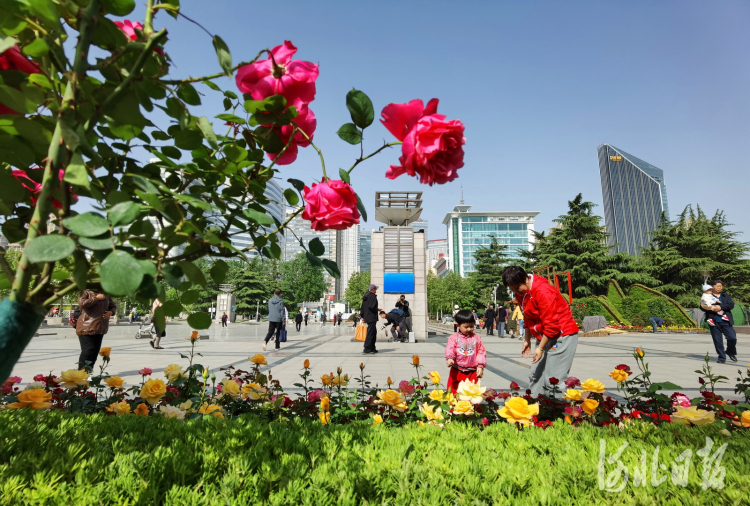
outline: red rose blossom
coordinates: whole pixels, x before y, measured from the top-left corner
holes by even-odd
[[[30,191],[31,191],[32,195],[30,198],[32,205],[36,205],[38,195],[42,192],[42,184],[37,182],[28,176],[27,171],[12,169],[12,174],[21,184],[25,188]],[[62,203],[55,199],[52,199],[52,205],[57,209],[62,209]],[[62,183],[65,171],[60,168],[58,175]],[[77,195],[72,195],[72,188],[70,193],[74,200],[77,200]],[[31,170],[39,170],[43,171],[45,169],[39,168],[35,169],[28,169]]]
[[[24,56],[20,51],[17,46],[13,46],[0,54],[0,70],[16,70],[26,74],[35,74],[40,73],[38,65]],[[0,115],[18,115],[23,113],[14,110],[0,103]]]
[[[625,372],[630,375],[632,373],[631,369],[628,365],[624,364],[620,364],[615,367],[616,370],[621,370]]]
[[[552,377],[550,378],[549,379],[549,383],[552,385],[557,385],[559,383],[559,379]]]
[[[510,386],[511,390],[517,391],[520,390],[520,386],[515,382],[511,382]]]
[[[463,145],[465,141],[463,123],[459,120],[446,121],[444,115],[437,114],[438,99],[431,99],[425,108],[421,100],[416,99],[404,104],[389,104],[381,112],[383,125],[399,140],[403,142],[399,166],[392,165],[385,174],[388,179],[395,179],[401,175],[419,176],[420,183],[429,185],[446,183],[454,180],[458,177],[457,170],[464,166],[464,156]]]
[[[304,198],[306,203],[302,218],[309,221],[313,230],[322,231],[331,229],[342,230],[359,223],[360,214],[357,208],[357,197],[351,186],[344,181],[327,179],[318,184],[313,183],[312,188],[304,187]]]

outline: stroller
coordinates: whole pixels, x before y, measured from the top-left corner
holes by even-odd
[[[151,322],[151,318],[146,318],[139,323],[139,327],[135,334],[135,339],[142,339],[146,338],[152,341],[156,336],[156,330],[155,326]]]

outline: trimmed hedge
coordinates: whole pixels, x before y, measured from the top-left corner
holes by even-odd
[[[721,424],[690,428],[683,426],[635,421],[624,429],[614,427],[598,428],[587,425],[575,428],[558,421],[552,431],[535,428],[520,431],[511,424],[496,424],[484,430],[454,422],[443,429],[433,426],[392,429],[360,423],[343,426],[326,426],[313,422],[264,423],[250,416],[235,420],[213,419],[187,422],[163,418],[124,416],[87,416],[24,411],[0,414],[0,504],[207,504],[461,504],[746,504],[750,485],[750,437],[745,431],[728,438],[720,434]],[[630,442],[620,459],[631,475],[624,491],[612,493],[600,490],[597,476],[601,437],[606,441],[606,457],[612,456],[625,441]],[[726,471],[723,489],[701,489],[703,462],[695,453],[706,445],[706,436],[714,439],[713,456],[721,444],[728,443],[721,465]],[[685,450],[693,451],[686,488],[671,480],[672,461]],[[633,469],[640,464],[642,448],[647,453],[647,484],[637,487],[633,485]],[[654,449],[660,444],[658,462],[667,466],[657,473],[666,480],[655,488],[650,481]],[[617,463],[605,464],[605,478],[615,471]]]
[[[630,289],[627,298],[637,301],[638,312],[638,316],[648,321],[648,318],[655,316],[665,319],[669,318],[675,325],[682,325],[692,327],[697,327],[697,323],[691,318],[677,302],[662,293],[639,284],[634,284]]]

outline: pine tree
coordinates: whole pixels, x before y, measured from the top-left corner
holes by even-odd
[[[474,252],[475,266],[475,271],[470,276],[474,282],[470,284],[477,302],[483,306],[492,300],[493,290],[496,285],[502,285],[502,272],[508,261],[507,254],[507,246],[498,243],[497,238],[493,236],[489,246],[481,246]]]
[[[736,240],[738,233],[727,230],[729,224],[723,212],[717,210],[712,218],[708,218],[698,204],[695,209],[689,204],[674,223],[664,218],[659,227],[653,232],[649,246],[643,250],[639,260],[638,266],[646,270],[656,281],[654,288],[673,298],[684,307],[698,307],[703,279],[700,270],[711,270],[710,277],[724,281],[726,291],[731,294],[736,301],[750,302],[750,262],[747,258],[750,248],[750,244]]]
[[[371,273],[368,269],[364,271],[356,272],[350,278],[344,294],[344,299],[353,310],[358,310],[361,308],[363,297],[368,290],[369,286],[371,283]]]
[[[288,309],[292,305],[307,301],[317,301],[325,294],[326,286],[322,268],[313,265],[309,262],[304,254],[300,253],[291,261],[282,262],[279,266],[279,270],[281,277],[281,288],[283,292],[282,297]]]
[[[237,314],[248,316],[255,314],[256,310],[260,310],[258,306],[263,306],[262,301],[266,300],[266,288],[264,285],[263,276],[262,261],[256,257],[249,262],[237,261],[229,262],[230,266],[227,278],[227,282],[235,286],[234,294],[236,298],[236,303],[235,310]]]

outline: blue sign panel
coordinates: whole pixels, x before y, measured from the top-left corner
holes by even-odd
[[[384,273],[384,285],[383,289],[384,293],[394,293],[413,294],[415,291],[415,277],[414,273]]]

